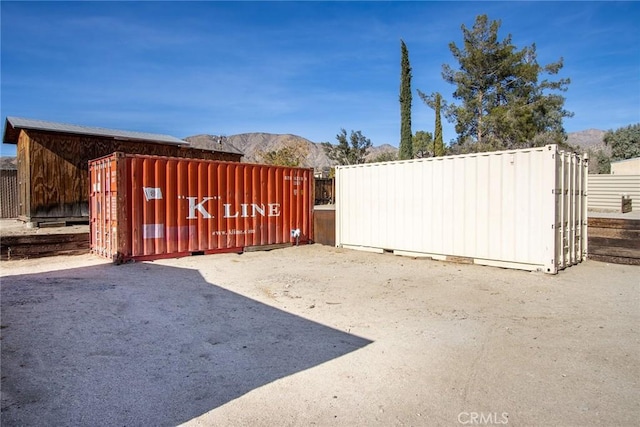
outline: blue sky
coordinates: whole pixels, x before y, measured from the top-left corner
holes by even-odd
[[[570,132],[593,128],[607,130],[640,122],[640,2],[19,2],[1,1],[1,113],[3,126],[7,115],[99,127],[169,134],[180,138],[203,133],[227,135],[250,132],[293,133],[317,142],[333,141],[341,128],[359,130],[375,144],[398,144],[400,129],[399,89],[401,37],[408,46],[413,76],[412,130],[434,131],[434,113],[417,97],[416,88],[428,93],[439,91],[450,102],[454,88],[441,78],[442,63],[458,68],[447,45],[452,41],[461,46],[461,24],[471,27],[477,15],[486,14],[493,20],[502,20],[500,39],[510,33],[519,49],[536,42],[538,60],[542,65],[565,58],[560,76],[572,78],[564,106],[576,116],[565,120],[565,129]],[[456,137],[453,125],[444,121],[444,142]],[[2,155],[13,155],[16,147],[2,144]]]

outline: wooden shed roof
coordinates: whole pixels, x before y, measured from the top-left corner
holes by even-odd
[[[95,136],[124,140],[147,142],[172,145],[185,146],[189,146],[188,142],[169,135],[158,134],[130,131],[118,130],[60,123],[32,119],[13,117],[7,117],[3,137],[2,143],[17,144],[20,129],[37,130],[49,132],[71,134]]]
[[[236,155],[244,156],[244,153],[231,144],[224,138],[217,138],[216,143],[209,141],[204,142],[197,139],[200,136],[187,138],[183,140],[169,135],[111,129],[53,122],[33,119],[14,117],[7,117],[4,130],[2,143],[17,144],[20,129],[27,129],[58,133],[95,136],[127,141],[136,141],[178,146],[182,146],[218,152],[230,153]]]

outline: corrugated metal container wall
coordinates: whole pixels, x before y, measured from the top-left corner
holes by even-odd
[[[636,211],[640,210],[640,175],[588,175],[589,194],[588,207],[591,210],[598,210],[621,211],[621,200],[623,195],[630,197],[632,200],[632,211]]]
[[[559,152],[554,144],[540,148],[339,167],[336,168],[336,245],[345,247],[378,251],[390,250],[395,253],[444,259],[448,257],[465,257],[482,264],[556,273],[558,269],[581,261],[586,255],[586,162],[576,155]]]
[[[152,156],[130,155],[115,153],[110,156],[94,160],[89,163],[91,186],[90,202],[91,252],[119,261],[130,259],[146,260],[187,255],[194,253],[239,252],[248,247],[289,244],[297,240],[292,234],[293,230],[300,230],[299,243],[307,243],[313,240],[312,216],[313,202],[313,169],[307,169]]]

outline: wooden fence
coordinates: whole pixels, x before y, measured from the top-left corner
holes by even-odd
[[[315,178],[315,205],[335,204],[335,180],[332,178]]]
[[[0,171],[0,218],[18,218],[18,193],[17,170],[13,169],[4,169]]]

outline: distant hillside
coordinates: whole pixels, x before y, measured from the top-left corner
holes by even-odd
[[[15,157],[3,156],[1,157],[0,158],[0,170],[10,170],[17,169],[17,158]]]
[[[308,154],[301,167],[312,167],[318,169],[333,166],[333,164],[327,157],[321,144],[312,142],[302,137],[296,135],[288,134],[252,133],[247,133],[227,136],[225,141],[244,153],[243,162],[260,162],[260,155],[267,152],[281,149],[288,145],[302,144],[307,148]],[[390,145],[386,144],[381,146],[372,147],[366,159],[374,159],[379,155],[386,152],[397,153],[398,149]],[[188,141],[206,137],[202,135],[183,138]],[[210,139],[217,139],[216,135],[205,135]]]
[[[227,140],[245,154],[244,162],[260,162],[259,153],[280,149],[288,144],[299,143],[307,145],[309,152],[306,162],[300,166],[320,168],[333,166],[332,162],[328,159],[321,145],[310,141],[300,136],[288,134],[248,133],[228,136]],[[581,152],[585,152],[588,148],[595,152],[602,150],[609,155],[611,151],[604,144],[603,139],[606,132],[598,129],[590,129],[584,131],[568,133],[568,144],[576,148]],[[386,144],[381,146],[372,147],[366,159],[371,160],[386,152],[397,155],[399,148]]]
[[[604,143],[604,136],[607,132],[596,129],[590,129],[582,131],[570,133],[567,134],[568,138],[567,143],[572,146],[576,147],[583,152],[589,149],[596,151],[604,150],[608,155],[610,150]]]
[[[328,159],[321,144],[312,142],[300,136],[289,134],[249,133],[227,136],[226,143],[234,146],[225,148],[233,151],[233,147],[244,153],[243,162],[259,162],[261,153],[279,149],[290,144],[304,144],[308,149],[308,154],[304,163],[300,167],[313,167],[317,169],[333,166],[332,162]],[[590,129],[578,132],[568,133],[568,143],[583,152],[590,148],[594,152],[602,150],[609,155],[611,150],[604,145],[603,139],[606,132],[598,129]],[[372,147],[366,159],[371,160],[383,153],[391,153],[397,155],[398,149],[390,145],[386,144],[381,146]],[[185,138],[186,141],[192,140],[195,146],[205,144],[201,140],[211,141],[219,139],[214,135],[198,135]],[[17,163],[15,157],[0,157],[0,169],[15,169]]]
[[[289,145],[301,144],[307,148],[308,152],[306,159],[300,166],[307,167],[321,168],[330,164],[321,146],[297,135],[287,134],[250,133],[227,136],[227,140],[245,154],[243,161],[256,163],[260,162],[260,155],[267,152],[277,150]]]

